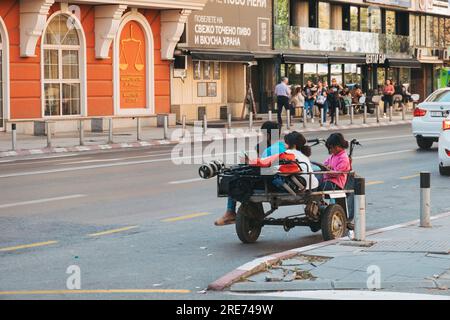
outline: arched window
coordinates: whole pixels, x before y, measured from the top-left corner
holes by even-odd
[[[75,25],[75,20],[63,14],[59,14],[52,19],[48,25],[45,32],[43,42],[43,68],[44,112],[44,116],[56,116],[77,115],[81,115],[81,86],[80,39],[79,34]]]

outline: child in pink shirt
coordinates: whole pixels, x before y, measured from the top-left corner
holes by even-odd
[[[345,150],[349,147],[348,141],[346,141],[341,133],[332,133],[325,143],[331,155],[327,159],[324,164],[330,171],[341,172],[347,172],[351,170],[351,165],[350,160]],[[331,172],[323,175],[323,179],[320,188],[322,190],[340,190],[344,189],[347,179],[348,174],[342,173],[335,173]]]

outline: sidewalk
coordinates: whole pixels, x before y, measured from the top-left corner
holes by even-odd
[[[311,290],[346,290],[400,292],[441,295],[450,298],[450,212],[432,217],[432,228],[420,228],[417,221],[368,232],[367,241],[363,244],[345,239],[334,240],[275,254],[249,262],[214,282],[209,286],[210,290],[222,290],[227,288],[234,293],[261,294],[270,295],[275,292],[289,292]]]
[[[61,133],[52,136],[52,148],[47,148],[47,136],[17,135],[17,145],[16,150],[12,151],[11,133],[0,132],[0,158],[38,154],[58,153],[113,149],[134,148],[156,145],[197,141],[201,140],[208,141],[220,139],[237,138],[256,134],[256,129],[260,128],[262,122],[268,119],[253,122],[253,130],[249,129],[248,121],[233,122],[231,134],[226,128],[209,128],[206,134],[202,134],[201,129],[197,128],[194,134],[194,126],[186,126],[187,135],[182,139],[181,135],[181,126],[170,127],[168,131],[168,139],[164,139],[164,133],[163,128],[145,127],[141,129],[140,141],[137,141],[137,128],[115,129],[113,135],[113,143],[108,143],[108,132],[98,133],[85,132],[85,138],[84,145],[80,147],[79,132]],[[404,121],[400,115],[393,116],[392,121],[382,118],[378,124],[373,116],[367,118],[367,123],[363,124],[362,116],[357,115],[351,125],[348,116],[342,116],[338,125],[325,124],[321,126],[317,120],[313,123],[307,122],[306,128],[299,118],[293,119],[290,130],[297,130],[303,132],[312,132],[366,128],[407,124],[411,122],[411,115],[408,114]]]

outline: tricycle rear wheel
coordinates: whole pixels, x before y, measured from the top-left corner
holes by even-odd
[[[340,205],[336,204],[330,204],[325,210],[325,211],[321,217],[321,223],[322,235],[324,240],[331,240],[343,237],[347,230],[346,215],[344,209]]]
[[[256,242],[260,235],[262,227],[262,221],[264,217],[264,212],[262,204],[257,204],[249,202],[247,203],[242,203],[238,210],[236,218],[236,232],[240,240],[244,243],[252,243]]]

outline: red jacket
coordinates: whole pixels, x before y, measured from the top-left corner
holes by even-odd
[[[254,160],[250,160],[249,164],[253,166],[260,167],[270,167],[274,164],[281,160],[294,161],[293,163],[285,164],[281,164],[279,168],[279,173],[292,174],[301,172],[300,168],[295,162],[296,159],[294,154],[286,153],[283,153],[275,155],[263,159],[259,158]]]

